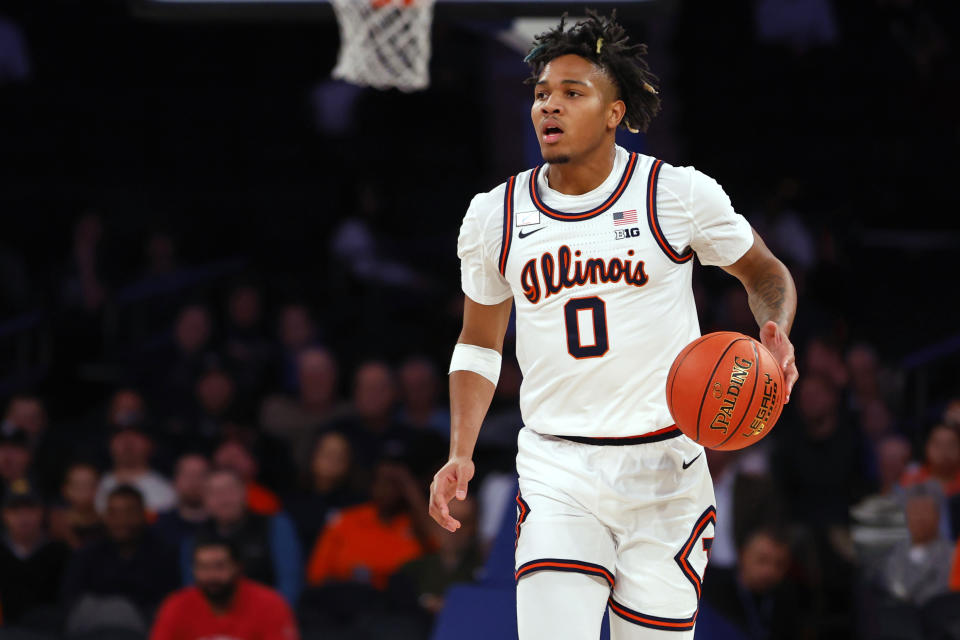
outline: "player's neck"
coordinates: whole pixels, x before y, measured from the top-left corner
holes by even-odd
[[[603,183],[613,170],[616,154],[615,146],[603,145],[596,150],[569,162],[549,165],[546,176],[549,188],[566,195],[582,195],[595,189]]]

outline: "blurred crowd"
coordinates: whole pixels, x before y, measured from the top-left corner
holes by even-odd
[[[505,514],[513,479],[514,438],[521,425],[517,403],[520,378],[516,363],[507,365],[478,453],[480,469],[471,498],[454,506],[464,528],[450,536],[427,516],[426,486],[447,455],[449,422],[441,365],[427,353],[409,352],[399,358],[360,356],[352,341],[331,341],[314,308],[305,299],[269,301],[274,292],[248,272],[181,283],[185,268],[175,264],[165,271],[174,292],[151,293],[124,313],[126,333],[104,341],[96,330],[112,320],[122,274],[103,260],[102,216],[90,213],[77,219],[62,301],[64,317],[79,321],[63,329],[57,340],[81,341],[68,350],[75,366],[89,357],[100,363],[107,382],[75,379],[84,392],[57,386],[57,375],[38,386],[47,393],[17,392],[8,397],[0,426],[0,495],[5,535],[0,552],[0,630],[25,629],[51,637],[171,639],[261,624],[298,629],[303,638],[426,638],[450,584],[478,579],[494,537],[514,524]],[[262,599],[270,621],[241,619]],[[197,620],[198,602],[205,602],[225,616]],[[149,269],[133,276],[136,288],[160,276]],[[144,253],[161,243],[151,234]]]

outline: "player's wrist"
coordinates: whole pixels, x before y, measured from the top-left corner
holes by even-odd
[[[455,464],[459,466],[467,464],[472,464],[472,452],[466,453],[456,453],[452,452],[448,459],[448,464]]]

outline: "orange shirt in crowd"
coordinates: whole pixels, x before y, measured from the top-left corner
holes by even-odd
[[[251,512],[260,515],[276,515],[281,509],[281,504],[279,498],[271,491],[265,487],[254,482],[250,482],[247,486],[247,505]]]
[[[149,640],[197,640],[203,638],[225,640],[298,640],[299,635],[292,611],[281,595],[272,589],[247,579],[241,578],[229,610],[222,613],[215,612],[197,587],[189,587],[175,592],[164,601],[158,613]]]
[[[906,470],[901,479],[901,486],[908,487],[923,483],[931,479],[930,471],[928,465],[925,465]],[[960,472],[958,472],[954,478],[948,483],[942,486],[944,493],[948,496],[952,496],[960,493]]]
[[[378,517],[376,507],[371,503],[345,509],[320,534],[312,552],[307,569],[307,581],[315,586],[329,580],[342,581],[361,581],[368,582],[377,589],[384,589],[391,575],[405,563],[421,555],[424,551],[413,530],[410,517],[404,514],[394,517],[389,523],[385,523]]]

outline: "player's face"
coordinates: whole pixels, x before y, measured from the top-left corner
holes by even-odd
[[[609,142],[624,113],[624,103],[616,98],[616,89],[604,71],[582,57],[571,54],[552,59],[544,68],[534,88],[534,98],[531,115],[544,160],[549,163],[558,164],[577,160]]]

